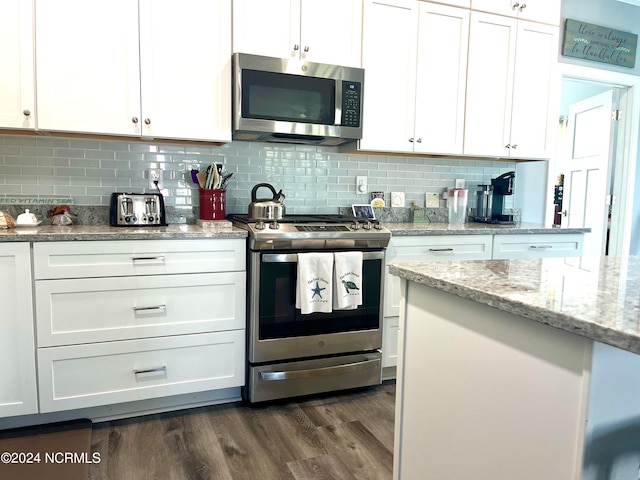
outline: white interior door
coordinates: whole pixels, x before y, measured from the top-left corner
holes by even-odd
[[[585,236],[583,256],[603,255],[605,250],[608,216],[607,194],[609,182],[610,158],[613,122],[612,118],[613,90],[605,92],[573,104],[569,108],[568,124],[569,130],[570,153],[563,164],[564,182],[563,209],[562,225],[570,227],[591,227],[591,232]]]

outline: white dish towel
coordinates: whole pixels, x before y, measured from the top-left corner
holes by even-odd
[[[334,295],[333,308],[337,310],[344,310],[355,309],[362,304],[362,273],[363,253],[360,251],[352,251],[348,252],[338,252],[334,253]]]
[[[300,309],[302,314],[306,314],[319,312],[324,313],[332,313],[332,299],[333,287],[332,283],[333,275],[333,266],[334,258],[332,253],[328,253],[313,252],[311,253],[298,253],[296,296],[296,308]]]

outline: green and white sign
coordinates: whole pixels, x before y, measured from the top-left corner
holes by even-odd
[[[633,68],[635,63],[638,36],[634,34],[575,20],[567,19],[565,27],[562,55],[598,62]]]
[[[53,206],[60,205],[74,205],[74,199],[70,197],[40,197],[28,196],[24,196],[6,197],[0,197],[0,205],[49,205]]]

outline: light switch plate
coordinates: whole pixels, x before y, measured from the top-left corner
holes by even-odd
[[[405,205],[405,193],[403,192],[391,192],[391,207],[404,207]]]
[[[427,192],[425,195],[425,204],[426,208],[437,208],[440,206],[439,201],[439,196],[438,192]]]

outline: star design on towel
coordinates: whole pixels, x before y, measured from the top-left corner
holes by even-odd
[[[319,287],[319,285],[317,281],[316,280],[316,284],[315,288],[311,289],[314,293],[313,292],[312,300],[317,294],[321,299],[323,298],[321,292],[321,291],[327,289]]]

